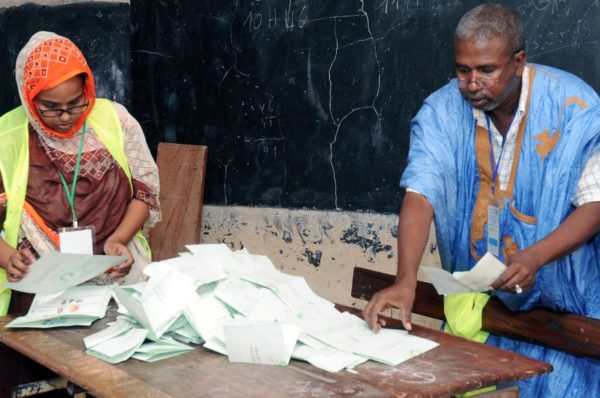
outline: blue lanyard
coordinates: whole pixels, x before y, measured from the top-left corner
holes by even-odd
[[[77,228],[78,224],[77,219],[74,208],[74,201],[77,179],[79,172],[82,153],[86,128],[86,122],[84,122],[81,134],[80,145],[77,157],[72,185],[70,191],[65,178],[61,171],[57,169],[59,175],[65,189],[65,193],[69,204],[71,209],[72,214],[73,226]]]
[[[501,150],[497,162],[495,161],[494,150],[494,146],[492,140],[492,134],[491,130],[490,119],[487,111],[485,114],[487,126],[489,143],[490,147],[490,159],[492,170],[492,179],[491,183],[492,197],[495,197],[495,182],[498,175],[498,171],[503,153],[505,144],[505,135],[502,138]],[[514,118],[514,113],[513,117],[509,126],[511,125]]]

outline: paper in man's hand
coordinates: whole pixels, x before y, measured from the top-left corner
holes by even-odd
[[[460,293],[481,292],[489,290],[492,283],[506,270],[506,266],[492,254],[486,253],[470,271],[463,273],[457,276],[439,268],[429,267],[421,267],[427,275],[430,281],[434,286],[438,294],[453,294]]]

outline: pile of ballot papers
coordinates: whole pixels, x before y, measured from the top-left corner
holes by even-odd
[[[93,319],[104,316],[111,291],[119,306],[119,315],[109,327],[84,339],[87,353],[112,363],[134,358],[146,361],[153,361],[184,353],[193,349],[192,345],[201,344],[206,348],[227,356],[230,361],[286,366],[292,358],[306,361],[317,367],[332,372],[354,367],[368,360],[395,365],[435,347],[438,343],[411,335],[401,330],[384,329],[374,334],[362,319],[352,314],[339,312],[332,303],[316,295],[309,287],[304,278],[285,274],[276,269],[267,257],[250,254],[247,250],[231,251],[227,246],[218,244],[187,245],[189,252],[168,260],[151,263],[143,272],[149,277],[146,282],[128,286],[76,286],[54,296],[37,296],[28,315],[14,320],[8,327],[46,327],[82,324],[89,325]],[[79,305],[78,310],[87,309],[75,316],[72,302]],[[62,309],[58,315],[56,309],[59,304]]]

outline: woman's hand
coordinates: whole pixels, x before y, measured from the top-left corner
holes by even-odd
[[[26,275],[29,270],[29,265],[33,263],[36,259],[29,249],[23,249],[18,251],[16,250],[9,255],[7,263],[5,269],[7,274],[7,278],[9,282],[17,282],[21,280]]]
[[[122,263],[112,268],[110,274],[113,277],[123,277],[127,275],[130,271],[133,263],[133,258],[132,254],[125,244],[115,241],[111,241],[110,239],[105,242],[104,249],[105,254],[110,255],[114,255],[125,256],[126,260]]]

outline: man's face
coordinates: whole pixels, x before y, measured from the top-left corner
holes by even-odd
[[[494,38],[489,40],[469,41],[459,41],[455,43],[456,75],[459,81],[459,88],[463,96],[474,108],[486,111],[492,111],[506,103],[512,97],[519,94],[520,80],[524,69],[526,57],[524,51],[510,52],[505,40],[500,38]]]

